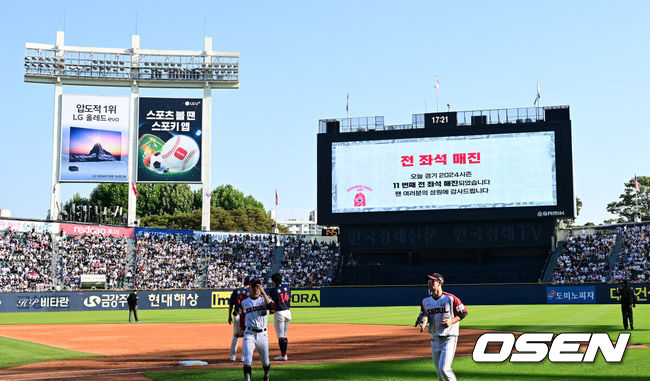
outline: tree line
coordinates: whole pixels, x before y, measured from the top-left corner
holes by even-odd
[[[201,226],[201,208],[203,191],[201,187],[194,192],[187,184],[137,184],[138,193],[136,211],[141,226],[162,228],[200,230]],[[257,200],[251,195],[245,196],[243,192],[228,184],[219,186],[211,191],[211,230],[258,232],[273,232],[275,222],[266,213],[263,203]],[[128,204],[129,184],[103,183],[94,188],[87,198],[76,194],[64,204],[62,216],[67,220],[76,221],[121,223]],[[278,226],[279,232],[289,232],[286,227]]]
[[[606,210],[616,217],[603,221],[604,224],[627,223],[639,221],[650,221],[650,177],[646,176],[639,176],[639,177],[633,178],[625,182],[623,192],[616,201],[611,202],[607,204]],[[564,226],[569,227],[573,226],[575,219],[567,219],[557,220]],[[582,208],[582,201],[576,196],[577,216]],[[594,226],[594,222],[587,222],[584,226]]]

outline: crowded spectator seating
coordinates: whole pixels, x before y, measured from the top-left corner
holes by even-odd
[[[126,278],[133,276],[127,268],[127,238],[121,237],[78,235],[66,235],[59,242],[59,260],[57,266],[57,273],[61,273],[64,289],[79,289],[81,284],[81,274],[93,274],[106,275],[106,289],[119,289],[124,288]]]
[[[241,286],[243,277],[247,275],[257,275],[269,286],[271,272],[280,271],[292,287],[318,287],[330,285],[333,271],[340,261],[336,243],[327,243],[306,239],[300,236],[278,236],[266,234],[229,234],[217,236],[204,235],[196,236],[182,232],[158,232],[150,231],[138,232],[134,240],[133,252],[129,252],[129,240],[125,237],[116,237],[93,235],[40,234],[35,232],[21,233],[8,230],[0,233],[0,291],[23,291],[76,290],[81,288],[81,277],[86,274],[106,275],[106,289],[122,289],[132,287],[141,289],[208,288],[235,288]],[[277,238],[283,240],[278,246]]]
[[[282,265],[280,272],[283,276],[294,287],[319,287],[329,285],[332,281],[332,276],[333,268],[337,266],[339,262],[339,254],[334,243],[329,243],[307,240],[299,236],[292,236],[290,237],[283,237],[284,253]]]
[[[269,270],[274,263],[273,253],[275,248],[275,243],[272,236],[252,235],[232,235],[221,241],[212,240],[206,235],[205,244],[208,248],[209,256],[207,288],[236,288],[242,286],[243,277],[253,274],[266,279],[270,278]]]
[[[552,280],[553,283],[566,284],[593,282],[607,282],[610,269],[608,263],[608,258],[616,240],[616,234],[604,234],[584,235],[577,236],[568,236],[564,242],[561,255],[557,259]]]
[[[186,288],[199,288],[198,279],[202,250],[201,242],[194,239],[193,235],[180,234],[144,232],[137,237],[137,265],[136,288],[143,289]]]
[[[0,291],[46,291],[52,289],[52,250],[51,245],[52,239],[49,233],[39,234],[34,232],[20,233],[9,230],[0,234]]]
[[[623,280],[627,280],[631,282],[644,282],[650,280],[650,227],[646,225],[642,227],[634,227],[622,230],[623,238],[623,244],[618,256],[616,264],[614,268],[611,281],[616,282]]]

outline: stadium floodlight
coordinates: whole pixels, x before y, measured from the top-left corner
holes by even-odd
[[[116,86],[131,87],[135,80],[140,87],[177,88],[204,88],[206,83],[212,88],[238,89],[239,85],[239,52],[214,51],[207,45],[204,51],[176,50],[147,50],[139,48],[139,36],[133,36],[135,45],[126,49],[66,46],[57,44],[51,45],[26,42],[24,82],[56,84],[58,81],[65,85],[100,86]]]
[[[64,46],[64,32],[58,30],[55,44],[25,43],[24,82],[51,84],[55,85],[54,108],[54,131],[52,165],[52,189],[49,218],[56,221],[60,212],[59,202],[60,196],[59,176],[60,172],[59,154],[61,147],[61,108],[63,85],[131,87],[130,102],[131,107],[129,137],[128,184],[135,184],[138,146],[135,136],[138,115],[135,111],[139,100],[139,88],[166,88],[203,89],[202,116],[202,139],[201,182],[203,189],[210,189],[211,131],[211,89],[239,89],[239,52],[212,51],[212,37],[205,37],[203,51],[183,50],[156,50],[140,49],[140,36],[133,35],[131,48],[108,48]],[[204,192],[202,211],[202,230],[210,230],[210,192]],[[128,206],[128,226],[136,226],[136,195],[130,191]]]

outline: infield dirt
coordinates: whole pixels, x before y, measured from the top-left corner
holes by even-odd
[[[121,379],[138,380],[147,379],[140,374],[145,371],[187,369],[178,365],[180,360],[200,360],[208,362],[208,367],[242,366],[240,362],[228,361],[232,327],[222,323],[203,323],[139,324],[36,325],[14,325],[0,326],[0,335],[12,338],[73,350],[97,354],[101,357],[31,364],[0,370],[0,379],[6,380],[33,379]],[[387,360],[400,360],[431,357],[430,336],[425,332],[420,334],[418,328],[400,326],[335,324],[291,324],[289,328],[289,362],[271,361],[274,366],[284,363],[341,362]],[[469,355],[479,335],[485,331],[462,329],[456,355]],[[277,340],[271,324],[269,338],[270,358],[279,355]],[[259,365],[257,352],[254,357],[254,366]],[[238,355],[242,352],[239,340]]]

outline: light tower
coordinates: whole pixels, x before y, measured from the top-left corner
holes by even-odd
[[[239,89],[239,52],[212,51],[212,37],[205,37],[203,51],[179,50],[150,50],[140,49],[140,35],[133,35],[131,49],[64,46],[64,32],[58,30],[55,45],[32,43],[26,43],[24,82],[54,84],[54,117],[53,130],[50,219],[57,220],[59,213],[60,187],[61,111],[63,85],[130,87],[128,184],[135,184],[136,160],[138,149],[136,134],[138,123],[139,88],[162,88],[203,89],[201,145],[202,149],[201,165],[202,203],[202,230],[210,230],[210,199],[211,125],[211,89]],[[134,226],[136,221],[136,195],[129,190],[128,207],[128,226]]]

